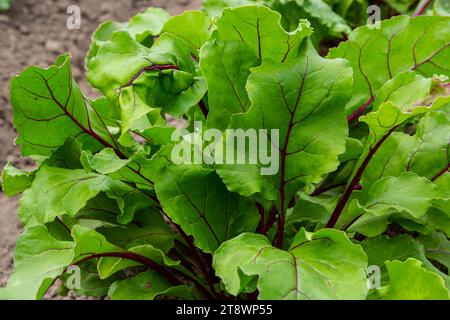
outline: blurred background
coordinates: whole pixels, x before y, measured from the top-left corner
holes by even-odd
[[[202,0],[51,0],[0,0],[0,170],[9,160],[22,169],[32,165],[26,160],[20,158],[20,151],[14,144],[16,134],[12,124],[12,113],[9,101],[9,83],[11,78],[19,73],[29,65],[36,65],[44,67],[51,65],[59,54],[66,52],[70,52],[72,56],[73,72],[75,79],[87,96],[94,94],[85,81],[84,58],[90,44],[91,35],[101,22],[110,19],[118,21],[126,21],[135,14],[151,6],[165,8],[172,14],[178,14],[186,10],[200,9]],[[12,258],[15,242],[20,232],[20,226],[16,214],[18,199],[14,198],[6,198],[0,191],[0,287],[4,287],[12,269]],[[67,9],[70,5],[78,5],[81,9],[81,30],[70,30],[65,26],[68,18]],[[47,298],[52,298],[55,294],[50,292]]]

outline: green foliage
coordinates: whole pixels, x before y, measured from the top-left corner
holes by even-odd
[[[264,5],[282,14],[281,23],[289,32],[296,29],[300,19],[308,19],[311,25],[314,29],[314,34],[310,37],[314,43],[321,52],[325,52],[337,42],[347,37],[351,33],[352,29],[367,24],[369,15],[373,15],[375,12],[372,7],[374,4],[379,10],[380,19],[387,19],[399,14],[412,14],[418,11],[426,1],[404,0],[389,0],[385,1],[367,0],[346,0],[342,1],[336,0],[203,0],[203,6],[205,11],[212,16],[220,16],[224,8],[258,4]],[[442,0],[435,0],[427,9],[429,2],[424,8],[423,14],[431,14],[443,16],[448,16],[450,11],[448,1]]]
[[[259,298],[265,300],[277,300],[354,299],[364,299],[368,291],[364,269],[367,265],[366,256],[361,247],[352,243],[343,232],[335,230],[321,230],[313,234],[302,229],[295,237],[289,249],[285,251],[273,247],[265,236],[245,233],[238,237],[223,244],[219,250],[215,253],[213,265],[218,275],[222,280],[228,292],[236,296],[241,292],[252,292],[257,288],[260,294]],[[346,260],[341,259],[346,255]]]
[[[390,261],[386,262],[390,280],[389,284],[386,288],[382,288],[373,294],[377,299],[390,300],[396,300],[400,299],[409,300],[449,300],[449,294],[447,289],[446,289],[443,281],[439,276],[432,272],[426,270],[422,267],[420,262],[412,258],[411,258],[404,262],[396,261]],[[414,279],[414,281],[409,281],[409,279]]]
[[[2,189],[8,197],[22,193],[19,214],[24,230],[17,243],[13,273],[6,287],[0,290],[0,299],[41,299],[58,277],[78,295],[103,296],[118,300],[187,299],[365,299],[449,299],[450,209],[450,93],[449,72],[450,18],[443,15],[415,17],[402,16],[383,21],[380,29],[366,26],[351,30],[366,20],[354,14],[367,6],[367,1],[287,0],[248,1],[208,0],[203,11],[190,11],[172,18],[164,10],[150,8],[126,23],[104,22],[95,33],[87,58],[87,80],[104,95],[97,100],[86,98],[71,76],[70,55],[61,55],[50,68],[30,67],[11,81],[11,99],[22,155],[36,160],[35,171],[25,172],[8,163],[2,173]],[[278,166],[273,174],[263,175],[266,163],[260,158],[241,163],[216,163],[207,161],[216,151],[211,144],[203,153],[205,161],[198,161],[199,149],[189,150],[185,156],[194,156],[194,163],[181,163],[173,157],[179,150],[179,141],[199,143],[203,129],[216,129],[216,142],[231,140],[230,130],[257,130],[267,136],[277,128],[278,138],[266,141]],[[412,1],[388,1],[382,7],[404,13],[413,12]],[[323,39],[342,38],[345,33],[349,37],[324,58]],[[236,143],[230,150],[239,158],[258,153],[248,145],[243,151]],[[379,267],[379,287],[368,286],[373,265]],[[167,116],[182,118],[185,130],[171,126]]]
[[[11,7],[12,3],[12,0],[0,0],[0,13],[1,11],[5,11],[7,10]]]
[[[337,48],[330,51],[329,58],[345,58],[350,62],[354,70],[354,91],[353,98],[346,107],[349,115],[355,111],[358,106],[378,95],[381,87],[398,74],[405,71],[412,70],[421,76],[430,77],[436,74],[450,75],[446,67],[450,50],[448,39],[450,35],[450,22],[447,17],[424,16],[413,19],[407,16],[400,16],[382,22],[380,29],[372,29],[367,26],[359,28],[351,34],[348,41],[344,42]]]

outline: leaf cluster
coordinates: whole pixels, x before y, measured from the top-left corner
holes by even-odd
[[[228,1],[205,1],[206,11],[189,11],[171,18],[163,9],[150,8],[126,23],[104,22],[95,33],[86,61],[88,82],[103,95],[95,100],[86,97],[72,78],[69,54],[61,55],[50,68],[29,67],[10,82],[15,126],[23,156],[35,159],[36,169],[30,173],[8,165],[3,170],[3,192],[10,197],[21,193],[19,216],[25,230],[17,241],[13,273],[6,288],[0,289],[0,299],[41,299],[58,278],[78,295],[143,300],[171,298],[186,299],[320,299],[449,299],[450,201],[450,17],[440,16],[400,16],[382,21],[380,30],[366,25],[351,31],[348,21],[328,8],[350,8],[361,1],[296,1],[311,22],[293,17],[290,23],[270,1],[263,5],[248,5],[226,8]],[[281,169],[273,176],[260,175],[261,164],[175,164],[170,157],[176,144],[171,138],[175,131],[188,140],[197,134],[193,122],[201,122],[204,128],[229,129],[279,130],[279,141],[272,141]],[[319,55],[313,29],[318,20],[328,28],[327,34],[349,33],[348,39],[324,56]],[[183,119],[187,129],[180,130],[170,125],[167,115]],[[369,267],[378,266],[379,286],[371,286]],[[277,5],[293,5],[288,1],[277,1]],[[239,6],[249,1],[233,1]],[[324,9],[326,14],[310,11]]]

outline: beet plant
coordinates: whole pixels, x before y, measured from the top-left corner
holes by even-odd
[[[317,52],[321,44],[309,20],[290,20],[272,4],[218,8],[219,1],[206,1],[207,12],[193,10],[172,18],[162,9],[151,8],[126,23],[104,22],[95,33],[86,60],[88,82],[102,94],[94,100],[85,96],[72,78],[70,54],[61,55],[50,68],[30,67],[11,81],[11,102],[22,155],[34,159],[37,168],[30,173],[8,165],[3,170],[3,192],[10,197],[22,193],[19,214],[24,230],[16,245],[13,273],[6,288],[0,289],[0,299],[41,299],[57,280],[78,295],[119,299],[387,299],[449,299],[450,207],[450,18],[445,16],[398,16],[382,21],[379,27],[368,25],[352,30],[343,16],[325,17],[331,25],[339,17],[346,30],[338,30],[350,35],[324,57]]]

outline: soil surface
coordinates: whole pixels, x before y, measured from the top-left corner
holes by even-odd
[[[70,52],[72,56],[73,72],[75,79],[87,96],[94,94],[85,81],[84,58],[90,43],[90,36],[100,23],[108,19],[120,21],[126,21],[132,16],[150,6],[166,8],[171,14],[178,14],[186,10],[197,9],[201,7],[201,0],[55,0],[14,0],[13,6],[8,12],[0,13],[0,170],[9,160],[19,167],[26,168],[32,164],[29,160],[20,158],[20,149],[14,146],[14,141],[16,134],[12,124],[12,113],[9,101],[9,83],[11,78],[19,73],[29,65],[36,65],[44,67],[51,65],[59,54],[66,52]],[[0,191],[0,287],[5,285],[12,269],[12,257],[15,242],[20,232],[21,227],[16,215],[18,198],[6,198]],[[81,7],[81,30],[70,30],[66,28],[66,22],[68,17],[67,8],[75,4]],[[54,289],[46,298],[55,298]]]

